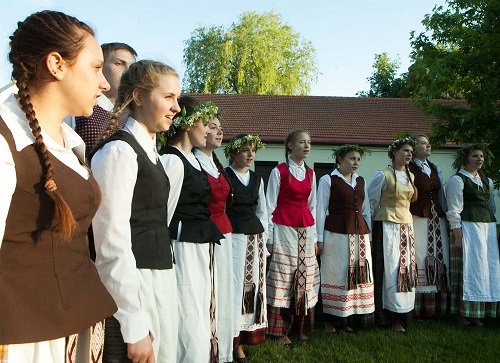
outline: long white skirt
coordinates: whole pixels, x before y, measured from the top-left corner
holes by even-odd
[[[400,263],[400,224],[386,221],[383,221],[382,225],[383,241],[384,267],[384,272],[382,288],[382,296],[383,308],[396,313],[407,313],[414,309],[415,297],[415,288],[408,292],[398,292],[398,279]],[[410,266],[410,248],[411,246],[408,238],[407,251],[407,266]],[[411,224],[406,225],[411,227]]]
[[[156,359],[160,363],[177,363],[178,329],[178,296],[177,287],[176,266],[174,265],[172,269],[163,270],[145,269],[137,269],[140,284],[141,302],[146,313],[149,319],[149,327]]]
[[[347,290],[347,283],[349,267],[349,240],[348,235],[335,233],[325,230],[324,235],[324,248],[321,257],[321,290],[323,306],[323,312],[340,317],[347,317],[354,314],[366,314],[373,313],[375,309],[372,264],[372,258],[369,235],[365,235],[366,247],[366,260],[368,268],[368,274],[371,282],[363,284],[359,284],[357,288],[351,290]],[[356,234],[356,242],[355,259],[357,267],[359,259],[359,236]]]
[[[209,264],[209,243],[200,244],[173,240],[173,245],[176,267],[178,290],[179,334],[178,333],[177,362],[182,363],[208,362],[210,357],[210,340],[211,336],[210,313],[211,286]]]
[[[434,293],[438,291],[436,285],[428,285],[427,282],[425,266],[425,262],[428,252],[428,218],[424,218],[413,215],[413,224],[415,240],[416,257],[418,276],[418,284],[416,289],[416,293]],[[443,218],[439,218],[443,253],[443,260],[447,270],[447,281],[449,281],[449,248],[448,231],[445,219]],[[434,256],[437,256],[436,251],[436,246],[434,243]]]
[[[234,292],[234,303],[233,308],[235,328],[233,334],[235,337],[239,335],[241,331],[253,331],[267,327],[267,317],[266,290],[266,286],[265,281],[262,287],[264,300],[263,306],[265,319],[263,323],[259,324],[255,313],[247,314],[242,314],[242,307],[245,278],[246,257],[248,236],[243,234],[232,234],[233,254],[234,282],[235,289]],[[257,235],[255,235],[255,244],[252,269],[253,277],[252,281],[255,285],[257,293],[259,284],[259,274],[263,274],[265,280],[265,251],[264,252],[263,270],[259,272],[259,259],[257,241]],[[257,295],[256,293],[254,303],[256,303]],[[265,245],[262,247],[265,249]]]
[[[500,264],[498,243],[495,223],[482,223],[462,221],[462,226],[463,240],[462,244],[463,254],[463,301],[489,302],[496,302],[500,301]]]
[[[216,293],[217,303],[216,307],[217,319],[217,331],[219,355],[219,362],[230,362],[234,359],[232,355],[233,349],[233,341],[235,325],[234,321],[236,316],[233,314],[234,306],[234,298],[235,288],[234,281],[233,258],[232,233],[226,233],[224,239],[220,240],[221,245],[215,245],[215,256],[217,272],[217,288]]]
[[[269,305],[276,307],[289,308],[290,306],[292,286],[295,273],[298,267],[298,237],[297,228],[275,224],[274,229],[274,238],[273,251],[267,277],[267,300]],[[315,226],[306,227],[305,259],[306,267],[306,292],[307,296],[306,309],[314,307],[318,300],[320,284],[320,274],[315,252]]]

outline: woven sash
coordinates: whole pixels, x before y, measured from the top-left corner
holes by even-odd
[[[247,236],[247,244],[245,266],[245,277],[242,304],[242,314],[251,314],[255,312],[256,319],[256,323],[263,323],[265,319],[263,306],[264,302],[263,289],[265,281],[264,278],[264,246],[263,235],[261,234],[255,235],[251,234]],[[254,256],[256,244],[257,244],[259,264],[259,277],[258,275],[259,284],[257,294],[257,298],[255,301],[255,293],[256,295],[253,273]],[[257,243],[256,242],[256,237],[257,235]]]
[[[307,302],[306,279],[307,281],[306,264],[306,228],[297,228],[298,242],[298,264],[292,285],[291,302],[290,308],[295,315],[307,315]]]
[[[412,227],[405,224],[400,224],[400,262],[398,278],[398,292],[410,292],[412,288],[417,287],[417,275],[416,258],[414,237]],[[410,266],[407,265],[408,261],[407,250],[408,244],[410,244]]]
[[[431,216],[428,220],[428,242],[427,255],[425,259],[425,267],[427,283],[429,285],[436,285],[438,291],[446,292],[448,291],[447,272],[446,274],[447,268],[444,262],[444,258],[439,217],[435,209],[435,204],[431,200]],[[436,257],[434,253],[434,241],[436,246]]]
[[[361,284],[365,284],[371,282],[371,276],[369,276],[369,269],[368,262],[366,258],[366,244],[365,235],[359,235],[358,265],[356,266],[355,260],[356,240],[356,234],[348,234],[349,248],[349,254],[348,285],[348,290],[352,290],[357,288]]]
[[[88,352],[88,356],[90,360],[89,363],[101,363],[102,361],[104,342],[104,333],[105,327],[104,321],[102,321],[97,323],[89,328],[90,341],[86,342],[80,342],[80,344],[88,343],[88,346],[84,347],[85,351]],[[73,334],[66,338],[66,355],[65,359],[66,363],[76,363],[76,359],[78,344],[78,334]]]

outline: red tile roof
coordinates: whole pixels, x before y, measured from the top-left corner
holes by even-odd
[[[191,94],[202,101],[211,100],[220,108],[225,135],[223,139],[228,140],[236,134],[243,132],[257,134],[266,142],[283,142],[289,131],[298,128],[306,128],[310,133],[315,144],[331,144],[356,143],[369,146],[386,145],[394,140],[395,134],[407,131],[415,133],[430,133],[430,125],[437,119],[426,115],[408,98],[374,98],[350,97],[293,96],[251,95],[243,94]]]

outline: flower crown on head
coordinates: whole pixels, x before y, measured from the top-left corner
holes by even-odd
[[[414,149],[416,146],[416,142],[414,138],[409,136],[402,138],[396,140],[388,146],[388,155],[391,160],[393,156],[392,154],[394,151],[400,147],[405,144],[411,145]]]
[[[332,157],[336,160],[340,159],[341,156],[354,151],[359,153],[362,158],[364,154],[368,154],[370,153],[368,149],[355,144],[347,144],[337,147],[333,148],[332,150],[333,152]]]
[[[255,135],[248,134],[242,137],[234,139],[224,148],[224,153],[226,158],[229,158],[230,154],[233,152],[237,153],[241,151],[245,145],[250,145],[254,148],[255,152],[261,149],[265,148],[265,144],[261,140],[259,136]]]

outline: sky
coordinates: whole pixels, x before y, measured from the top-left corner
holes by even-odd
[[[410,31],[423,32],[421,22],[425,14],[431,13],[434,6],[444,4],[444,0],[270,0],[214,0],[210,1],[194,0],[175,1],[165,0],[144,0],[138,1],[120,0],[10,0],[2,3],[0,14],[0,87],[9,82],[12,69],[7,59],[9,38],[16,28],[16,23],[35,11],[49,9],[61,11],[74,16],[92,26],[96,30],[98,42],[126,42],[136,49],[140,59],[153,59],[167,63],[174,67],[182,77],[184,71],[183,54],[185,42],[198,26],[222,26],[226,29],[238,22],[241,14],[246,11],[266,12],[273,11],[281,15],[283,22],[288,24],[305,40],[309,40],[316,50],[316,57],[320,74],[316,83],[311,86],[311,96],[355,96],[356,92],[370,89],[367,79],[373,71],[374,55],[387,52],[391,59],[400,58],[400,72],[405,72],[410,64]]]

